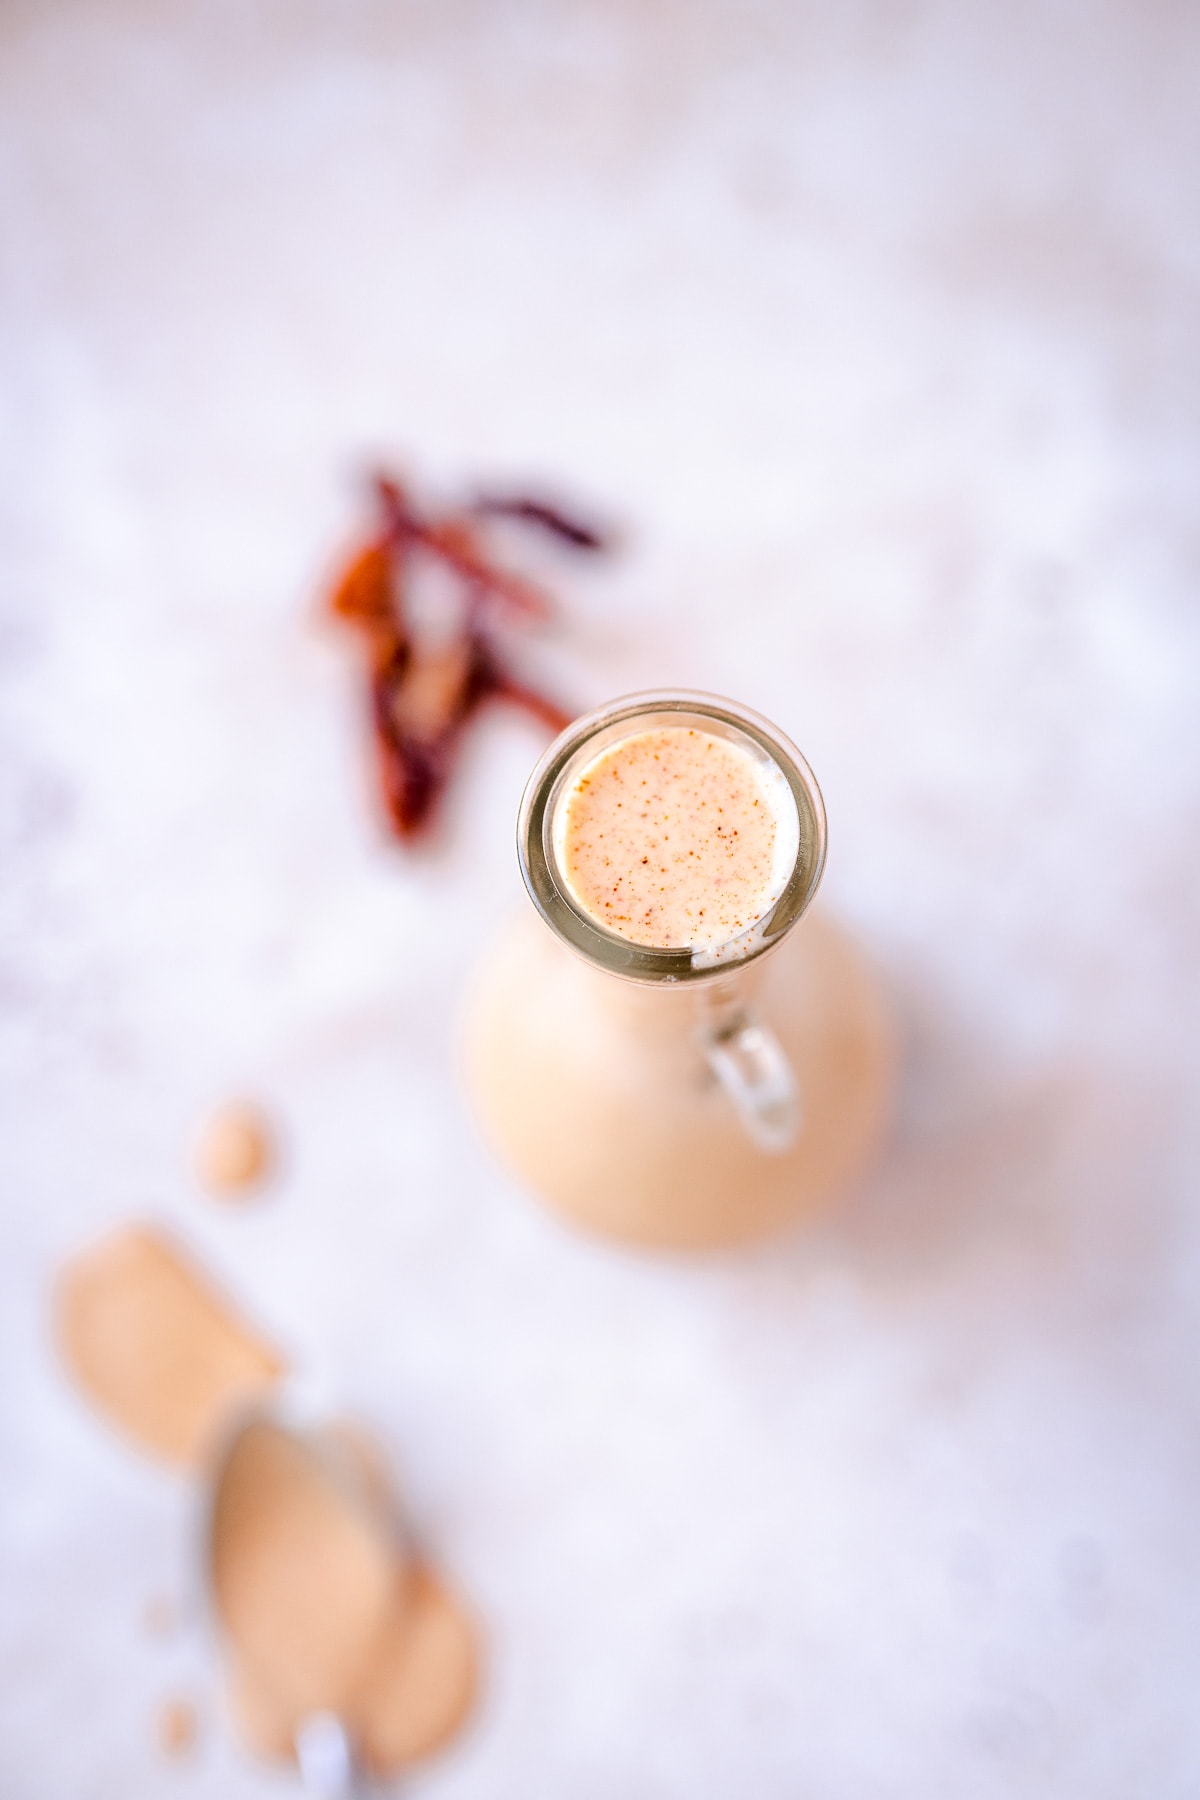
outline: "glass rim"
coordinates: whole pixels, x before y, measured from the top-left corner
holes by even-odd
[[[517,837],[521,871],[534,906],[555,935],[591,963],[626,979],[653,984],[707,981],[747,965],[775,947],[807,909],[819,885],[826,859],[827,823],[823,797],[809,764],[792,742],[766,718],[732,700],[701,691],[662,688],[625,695],[574,720],[547,749],[530,776],[520,806]],[[670,715],[662,723],[690,719],[705,721],[747,738],[774,764],[786,781],[797,810],[799,834],[794,864],[775,902],[752,927],[713,952],[681,948],[668,949],[637,944],[600,925],[576,900],[558,866],[553,829],[557,805],[569,772],[572,776],[595,738],[621,736],[620,727],[657,714]]]

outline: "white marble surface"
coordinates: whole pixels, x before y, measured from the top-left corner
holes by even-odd
[[[1189,1800],[1200,1790],[1200,1556],[1196,1176],[1200,512],[1200,14],[1186,5],[356,5],[9,4],[0,16],[2,1065],[0,1265],[0,1793],[8,1800],[282,1795],[288,1783],[243,1759],[220,1715],[201,1621],[164,1646],[141,1628],[148,1596],[194,1592],[191,1494],[117,1445],[66,1390],[49,1345],[48,1283],[64,1253],[128,1216],[167,1218],[306,1364],[325,1371],[393,1446],[420,1528],[475,1598],[491,1639],[487,1694],[470,1736],[411,1791],[450,1797]],[[437,844],[410,860],[373,825],[349,659],[313,620],[318,577],[352,521],[351,475],[376,451],[420,468],[435,489],[475,475],[549,475],[624,523],[624,556],[589,575],[563,569],[569,620],[555,645],[530,651],[581,704],[658,680],[722,687],[773,714],[812,758],[831,808],[829,898],[870,942],[896,998],[907,1048],[901,1115],[884,1167],[841,1218],[808,1239],[702,1268],[638,1260],[570,1238],[501,1179],[474,1142],[454,1080],[454,1017],[480,937],[519,895],[510,824],[537,733],[498,715],[478,734]],[[210,1101],[231,1089],[264,1095],[289,1135],[287,1180],[260,1210],[222,1216],[189,1183],[187,1140]],[[166,1770],[152,1745],[155,1701],[180,1686],[202,1697],[208,1728],[194,1763]]]

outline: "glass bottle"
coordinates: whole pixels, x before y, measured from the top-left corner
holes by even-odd
[[[464,1047],[468,1086],[481,1126],[504,1162],[548,1204],[584,1228],[649,1246],[700,1249],[758,1238],[828,1204],[865,1166],[887,1115],[894,1061],[890,1022],[874,979],[845,934],[821,916],[807,916],[825,861],[826,825],[822,795],[804,758],[775,727],[747,709],[708,694],[668,691],[632,695],[576,721],[555,741],[530,777],[519,815],[520,866],[535,910],[511,921],[478,975],[468,1010]],[[702,950],[647,948],[607,930],[578,902],[563,871],[562,828],[566,798],[580,772],[607,748],[632,734],[680,724],[728,739],[783,776],[795,810],[794,857],[776,900],[752,928],[726,943]]]

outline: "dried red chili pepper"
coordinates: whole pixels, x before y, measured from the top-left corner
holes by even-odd
[[[472,513],[487,517],[505,517],[539,526],[573,547],[598,552],[608,547],[608,539],[592,524],[583,522],[556,504],[540,498],[484,493],[476,497],[471,504]]]
[[[525,617],[546,617],[550,602],[540,588],[491,560],[477,519],[460,510],[433,517],[422,514],[399,482],[381,475],[374,484],[379,526],[346,565],[329,599],[330,611],[363,634],[370,661],[370,704],[383,800],[390,822],[400,837],[411,838],[427,823],[448,780],[464,726],[492,698],[519,706],[557,733],[573,715],[511,673],[492,631],[491,616],[498,605]],[[463,606],[461,631],[450,646],[431,653],[415,639],[408,616],[409,583],[420,555],[430,558],[456,577]],[[542,502],[518,497],[474,505],[471,512],[522,518],[551,531],[578,548],[601,548],[599,536]]]

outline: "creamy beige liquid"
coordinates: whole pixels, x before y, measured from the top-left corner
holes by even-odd
[[[348,1728],[357,1756],[372,1772],[385,1777],[434,1751],[460,1728],[473,1700],[478,1655],[473,1625],[458,1599],[426,1564],[414,1563],[395,1539],[393,1498],[385,1465],[371,1441],[345,1422],[310,1433],[291,1430],[264,1416],[245,1425],[234,1440],[220,1470],[212,1509],[210,1537],[214,1596],[226,1636],[235,1714],[248,1741],[265,1755],[290,1757],[299,1727],[314,1711],[333,1711]]]
[[[633,733],[608,747],[577,775],[563,807],[558,849],[563,871],[577,902],[603,926],[634,943],[659,948],[711,948],[741,936],[765,916],[783,891],[795,856],[797,827],[794,801],[779,770],[739,744],[698,727],[673,725]]]
[[[462,1037],[468,1084],[482,1128],[516,1178],[571,1223],[618,1241],[671,1251],[708,1250],[758,1239],[816,1212],[849,1185],[877,1143],[892,1087],[892,1042],[889,1020],[874,977],[842,934],[818,916],[782,936],[770,956],[744,962],[781,922],[774,904],[787,888],[814,820],[766,744],[699,711],[666,705],[608,724],[568,762],[550,801],[548,860],[571,903],[619,942],[584,946],[529,909],[506,930],[479,973]],[[804,1126],[790,1149],[769,1156],[753,1141],[705,1057],[723,1006],[754,1005],[791,1064],[803,1102]],[[614,978],[635,969],[631,945],[688,949],[693,971],[721,971],[713,982]]]
[[[475,1629],[460,1601],[427,1564],[413,1564],[395,1545],[389,1521],[394,1509],[385,1465],[361,1433],[345,1425],[327,1427],[318,1439],[286,1429],[264,1414],[241,1428],[222,1460],[212,1511],[212,1577],[231,1660],[236,1715],[247,1739],[261,1753],[291,1758],[298,1725],[312,1709],[334,1709],[347,1721],[359,1758],[383,1778],[438,1748],[459,1730],[472,1703],[478,1659]],[[188,1256],[152,1227],[131,1225],[71,1261],[57,1287],[56,1323],[63,1354],[81,1389],[107,1419],[143,1448],[190,1469],[209,1473],[214,1452],[246,1407],[267,1406],[285,1367],[266,1341],[237,1317]],[[190,1749],[197,1722],[189,1701],[169,1700],[158,1721],[163,1751],[178,1756]],[[155,1603],[149,1623],[154,1631],[171,1628],[172,1608]]]
[[[262,1336],[241,1320],[182,1250],[154,1227],[131,1225],[74,1258],[65,1269],[56,1292],[56,1329],[63,1355],[80,1388],[117,1429],[148,1452],[185,1467],[201,1467],[232,1413],[267,1394],[284,1373],[284,1363]]]

